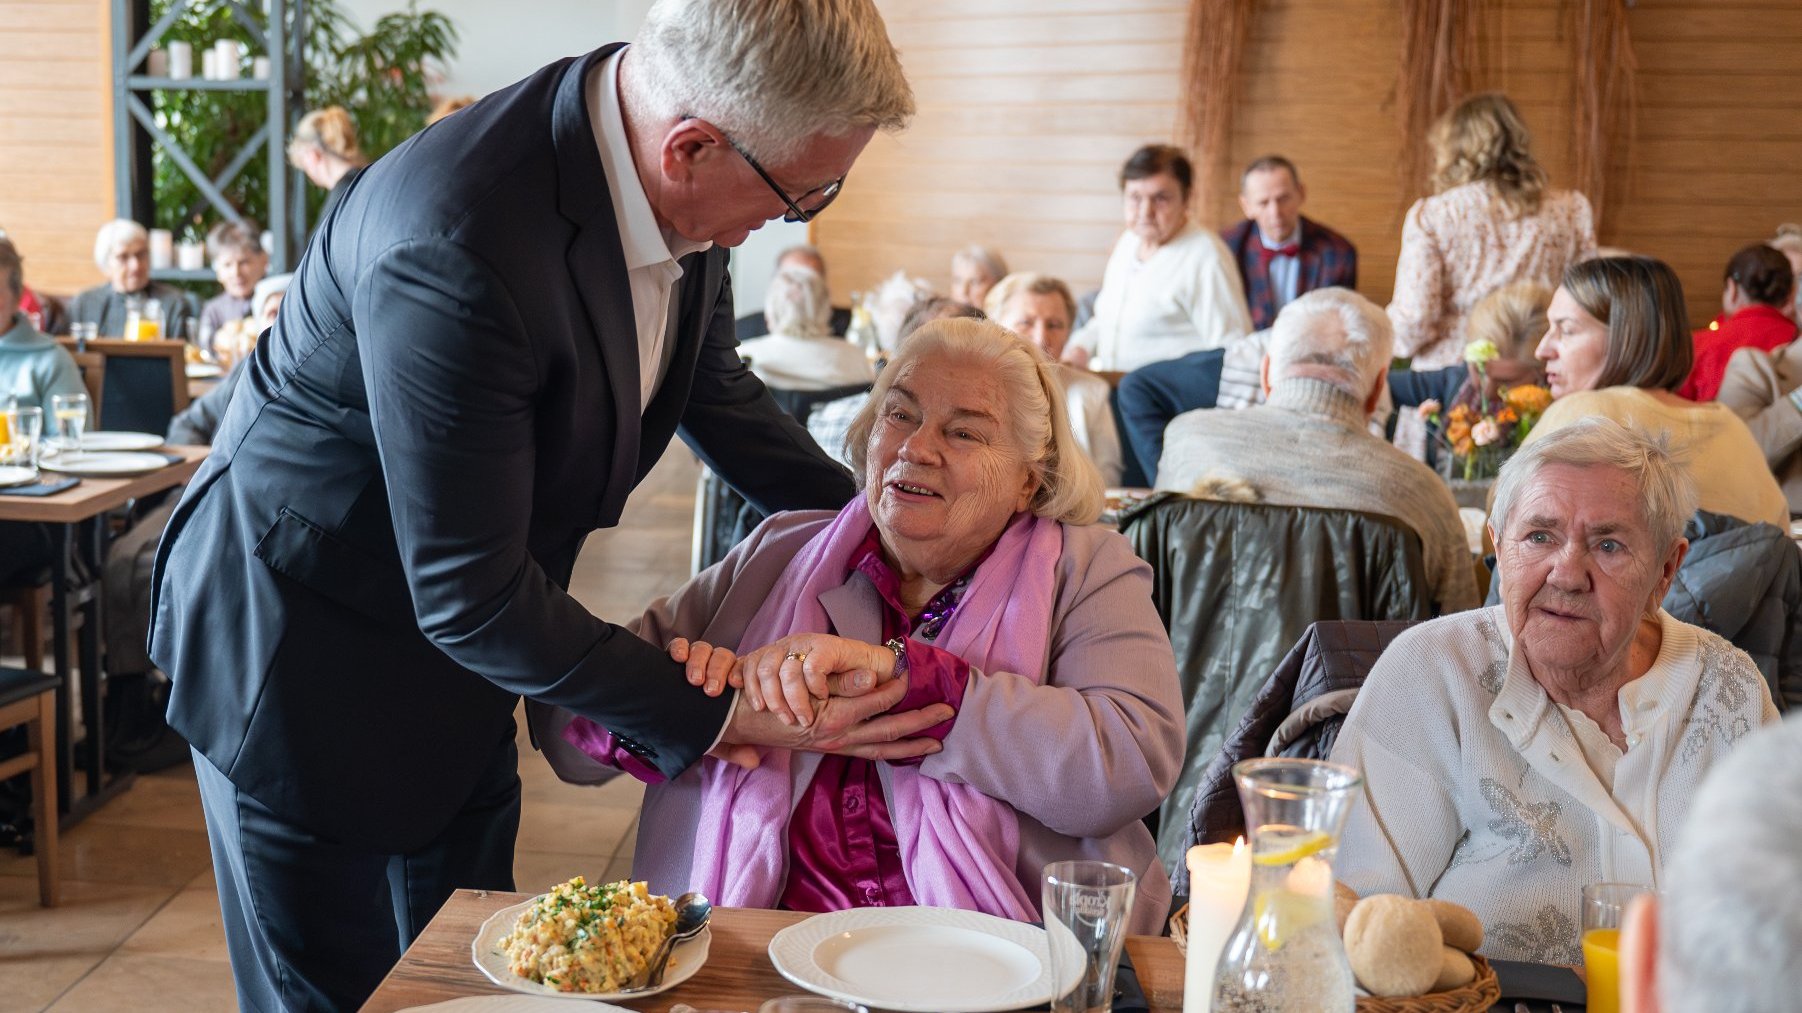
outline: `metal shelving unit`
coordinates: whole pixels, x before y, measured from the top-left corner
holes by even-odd
[[[147,0],[112,0],[113,25],[116,210],[120,217],[143,221],[152,217],[145,177],[150,145],[158,147],[191,179],[209,204],[229,221],[240,221],[243,215],[222,192],[262,152],[266,152],[271,220],[264,225],[273,232],[270,271],[281,272],[291,269],[305,235],[305,210],[300,174],[285,163],[285,144],[301,108],[304,67],[305,0],[261,0],[263,21],[241,0],[175,0],[160,19],[134,38],[138,27],[146,22]],[[158,125],[147,95],[160,90],[199,90],[267,93],[267,114],[263,125],[216,176],[210,176]],[[178,79],[141,73],[149,54],[185,10],[204,4],[222,4],[250,37],[252,47],[270,58],[268,78],[209,80],[199,77]],[[170,280],[211,280],[211,272],[167,268],[153,271],[154,278]]]

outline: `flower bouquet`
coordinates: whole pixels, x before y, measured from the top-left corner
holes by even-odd
[[[1443,474],[1447,477],[1471,481],[1494,479],[1509,456],[1517,449],[1552,401],[1550,391],[1534,383],[1501,388],[1493,398],[1487,395],[1487,364],[1500,354],[1491,340],[1477,340],[1466,346],[1463,359],[1474,369],[1476,396],[1468,400],[1462,396],[1448,411],[1434,398],[1423,402],[1417,409],[1420,418],[1433,427]]]

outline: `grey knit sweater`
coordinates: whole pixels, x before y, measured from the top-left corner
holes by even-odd
[[[1470,549],[1449,487],[1427,466],[1367,432],[1361,403],[1327,382],[1311,378],[1286,378],[1274,384],[1267,404],[1236,411],[1204,409],[1181,414],[1169,424],[1158,472],[1158,488],[1188,492],[1205,479],[1244,483],[1256,492],[1261,502],[1282,505],[1361,510],[1391,515],[1412,527],[1421,537],[1427,574],[1435,603],[1443,614],[1479,605]]]

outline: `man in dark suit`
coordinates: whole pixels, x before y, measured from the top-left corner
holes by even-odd
[[[1238,265],[1255,331],[1270,328],[1282,306],[1305,292],[1328,287],[1356,288],[1357,258],[1355,247],[1340,234],[1300,214],[1307,193],[1292,162],[1280,155],[1267,155],[1254,160],[1243,173],[1239,202],[1247,219],[1221,232]]]
[[[903,126],[913,98],[872,4],[802,0],[803,11],[706,0],[661,0],[635,42],[559,62],[425,130],[364,171],[311,240],[273,329],[257,346],[204,465],[174,514],[155,566],[150,655],[174,680],[169,722],[193,744],[240,1003],[247,1009],[355,1008],[455,887],[509,889],[520,802],[512,716],[520,695],[567,707],[611,729],[623,749],[672,778],[711,749],[736,758],[768,744],[894,758],[925,751],[912,733],[948,716],[934,709],[885,715],[906,690],[899,679],[859,697],[835,697],[807,729],[693,689],[664,651],[591,614],[565,590],[585,534],[617,522],[626,498],[677,433],[760,510],[841,506],[854,484],[775,403],[735,354],[726,250],[772,217],[806,220],[825,206],[875,130]],[[815,670],[850,667],[816,652]]]
[[[1246,219],[1220,233],[1238,265],[1255,332],[1269,329],[1281,307],[1306,292],[1333,286],[1356,289],[1356,249],[1342,235],[1300,214],[1307,195],[1294,163],[1279,154],[1254,159],[1243,172],[1239,200]],[[1165,426],[1180,413],[1225,402],[1221,389],[1246,371],[1234,368],[1234,358],[1254,364],[1261,361],[1261,336],[1255,333],[1231,347],[1203,351],[1144,367],[1123,378],[1116,395],[1121,432],[1151,483],[1155,483]]]

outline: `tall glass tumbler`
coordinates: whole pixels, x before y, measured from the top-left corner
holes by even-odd
[[[1627,907],[1636,896],[1656,892],[1650,885],[1624,883],[1599,883],[1585,886],[1582,891],[1582,942],[1588,995],[1587,1009],[1592,1013],[1618,1013],[1620,1006],[1620,933]]]
[[[4,425],[5,439],[0,442],[0,464],[26,468],[34,472],[38,469],[43,415],[41,408],[12,405],[4,410]]]
[[[1244,910],[1217,963],[1212,1008],[1217,1013],[1352,1013],[1355,1007],[1354,980],[1335,919],[1333,862],[1343,825],[1362,777],[1354,768],[1315,760],[1268,758],[1240,761],[1233,768],[1251,842],[1251,879]]]
[[[83,435],[89,420],[90,400],[86,393],[52,395],[52,408],[57,430],[59,449],[68,452],[74,452],[81,449]]]
[[[1097,861],[1070,861],[1047,864],[1043,874],[1042,891],[1043,913],[1048,935],[1051,975],[1058,991],[1064,992],[1050,1004],[1051,1013],[1107,1013],[1111,1010],[1115,971],[1126,934],[1136,890],[1136,874],[1123,866]]]

